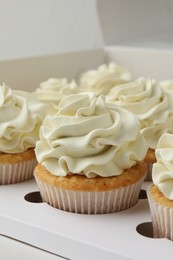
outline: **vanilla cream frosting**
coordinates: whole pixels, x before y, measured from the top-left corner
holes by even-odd
[[[86,72],[81,75],[80,84],[81,88],[85,91],[90,91],[95,93],[98,95],[104,94],[105,95],[109,92],[112,87],[120,84],[128,82],[132,80],[132,76],[130,72],[127,68],[115,63],[112,62],[108,64],[104,64],[98,67],[98,69],[94,70],[90,70]]]
[[[168,80],[160,81],[160,85],[164,91],[167,91],[170,92],[168,91],[172,92],[173,90],[173,79]]]
[[[173,110],[173,78],[172,80],[168,80],[162,81],[161,80],[160,85],[164,93],[167,97],[170,103],[171,110]]]
[[[49,78],[48,80],[41,83],[40,84],[40,85],[33,93],[37,98],[48,105],[48,110],[47,110],[49,114],[53,114],[57,111],[57,107],[61,99],[65,96],[70,94],[74,94],[80,92],[79,87],[76,82],[77,81],[73,80],[70,82],[65,78],[57,79],[59,78]]]
[[[113,102],[122,107],[130,111],[135,114],[139,118],[140,124],[141,132],[145,138],[149,148],[155,149],[158,141],[161,135],[166,132],[173,132],[173,113],[171,107],[170,101],[167,95],[166,96],[159,84],[156,80],[152,79],[140,78],[132,82],[128,83],[112,88],[108,96],[107,95],[107,100]]]
[[[22,97],[27,100],[28,109],[31,114],[34,115],[40,116],[40,121],[44,121],[43,120],[47,113],[48,105],[42,102],[32,93],[20,90],[12,90],[13,94],[17,96]]]
[[[156,151],[156,157],[157,161],[153,166],[153,170],[152,174],[153,182],[158,188],[168,199],[173,200],[173,134],[164,133],[161,137],[158,142],[157,148]]]
[[[39,106],[39,101],[34,99],[30,98],[30,106],[27,100],[23,91],[18,93],[9,88],[5,83],[0,88],[0,152],[9,153],[17,153],[22,152],[30,148],[34,148],[36,142],[39,138],[39,129],[44,117],[45,117],[44,108],[41,104]]]
[[[82,94],[70,95],[62,99],[59,105],[57,114],[51,116],[49,115],[45,118],[40,129],[40,140],[36,143],[36,147],[35,151],[38,162],[42,164],[46,169],[54,175],[61,176],[65,176],[68,174],[80,174],[85,175],[90,178],[98,175],[104,177],[118,175],[122,173],[124,169],[128,169],[134,165],[139,161],[143,160],[146,154],[147,149],[145,141],[143,137],[140,133],[139,123],[135,115],[112,103],[106,103],[102,96],[97,97],[92,93],[80,93]]]

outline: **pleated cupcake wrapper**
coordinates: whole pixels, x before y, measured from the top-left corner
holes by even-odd
[[[35,159],[31,160],[30,160],[19,163],[7,164],[0,164],[0,185],[11,184],[23,182],[25,181],[33,178],[33,171],[37,163],[37,160]]]
[[[147,162],[145,162],[147,170],[147,175],[146,173],[145,181],[152,181],[152,173],[153,163]]]
[[[62,189],[58,187],[50,185],[41,181],[35,176],[36,181],[39,187],[42,198],[43,201],[54,207],[62,210],[76,213],[89,214],[96,214],[111,213],[121,211],[127,209],[131,207],[137,203],[139,194],[144,177],[136,183],[123,188],[120,188],[115,190],[99,192],[93,191],[94,192],[80,191],[68,190]]]
[[[147,192],[150,209],[151,216],[153,227],[153,236],[156,238],[165,238],[169,239],[173,241],[173,209],[163,205],[159,205],[151,196],[149,189]]]

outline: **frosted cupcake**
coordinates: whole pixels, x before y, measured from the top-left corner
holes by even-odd
[[[36,159],[34,150],[35,144],[39,137],[39,129],[43,119],[43,106],[40,104],[39,106],[39,101],[32,102],[32,110],[27,101],[27,99],[21,96],[14,93],[7,85],[3,84],[0,88],[0,151],[0,185],[22,182],[33,178],[33,170],[37,162]]]
[[[98,67],[98,69],[94,70],[90,70],[86,72],[81,75],[80,84],[82,92],[83,91],[90,91],[98,95],[104,94],[104,95],[108,94],[108,93],[112,87],[125,83],[126,83],[132,80],[132,76],[130,72],[127,68],[113,62],[108,64],[104,64]]]
[[[147,192],[149,201],[151,216],[153,227],[154,237],[158,238],[163,237],[167,238],[173,241],[173,227],[172,223],[173,217],[173,134],[167,134],[169,133],[163,135],[159,140],[158,145],[156,150],[156,154],[157,162],[153,166],[153,171],[152,175],[154,185],[150,186]]]
[[[108,96],[107,95],[107,100],[113,102],[119,106],[124,108],[136,115],[140,123],[141,132],[145,139],[149,149],[147,155],[145,159],[148,168],[147,170],[148,174],[147,175],[146,180],[151,180],[152,165],[156,161],[155,154],[155,150],[158,141],[160,137],[163,133],[169,132],[173,132],[173,111],[171,108],[170,101],[167,95],[166,96],[159,84],[153,79],[138,78],[136,81],[112,88]]]
[[[164,93],[167,97],[170,103],[171,110],[173,111],[173,80],[164,80],[166,81],[162,81],[161,80],[160,85]]]
[[[94,214],[115,212],[129,208],[137,203],[140,189],[146,173],[146,166],[141,162],[145,157],[147,149],[145,141],[143,137],[140,133],[139,122],[133,114],[113,104],[106,103],[103,97],[97,97],[91,93],[89,94],[79,94],[67,96],[60,102],[57,114],[46,117],[40,129],[40,139],[36,145],[36,156],[39,163],[36,167],[34,172],[35,178],[39,187],[43,201],[54,207],[67,211],[78,213]]]
[[[60,78],[62,79],[55,78],[51,78],[46,81],[42,82],[40,85],[33,93],[40,101],[44,102],[47,106],[47,113],[52,115],[53,114],[57,112],[57,107],[61,99],[65,96],[70,94],[74,94],[80,92],[79,88],[75,80],[73,80],[70,82],[68,82],[66,78]]]
[[[168,93],[172,93],[173,91],[173,80],[169,79],[171,80],[165,80],[160,82],[160,85],[163,90],[164,91]]]

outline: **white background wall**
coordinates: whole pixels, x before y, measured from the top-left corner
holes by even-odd
[[[103,29],[103,34],[107,44],[140,45],[138,46],[166,48],[169,47],[173,48],[173,0],[93,0],[0,0],[0,61],[19,58],[53,54],[61,52],[99,48],[103,46],[102,33],[100,29],[100,22]],[[97,10],[99,10],[101,18],[99,21]]]
[[[0,0],[0,60],[16,59],[16,58],[36,56],[76,50],[80,50],[98,48],[102,46],[102,42],[100,30],[96,12],[96,0]]]

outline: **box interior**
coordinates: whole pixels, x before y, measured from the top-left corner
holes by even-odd
[[[173,79],[173,75],[172,71],[173,65],[173,50],[165,49],[144,48],[138,48],[140,47],[135,48],[119,46],[109,46],[105,47],[106,58],[106,62],[114,61],[125,66],[130,70],[132,74],[134,79],[136,79],[140,77],[144,77],[152,79],[156,79],[158,82],[164,80],[168,80]]]
[[[161,1],[163,0],[142,1],[134,0],[98,0],[97,3],[98,19],[99,19],[105,45],[115,46],[120,46],[143,47],[148,48],[169,49],[173,48],[173,2],[170,0]]]
[[[32,201],[26,200],[26,195],[35,193],[36,199],[38,194],[38,188],[34,180],[26,182],[18,184],[2,186],[0,190],[0,233],[55,254],[71,259],[108,259],[126,260],[134,259],[138,260],[153,259],[163,260],[166,256],[167,260],[172,259],[173,251],[172,242],[166,239],[155,239],[151,237],[151,222],[147,198],[141,198],[135,206],[128,210],[113,214],[99,215],[82,215],[64,212],[53,208],[36,200]],[[134,48],[137,42],[141,42],[141,30],[133,32],[132,22],[131,29],[127,26],[124,38],[117,38],[117,32],[123,20],[118,20],[116,25],[117,16],[112,14],[109,22],[115,21],[115,27],[110,26],[110,24],[105,25],[106,31],[109,26],[106,45],[116,45],[114,46],[106,46],[102,50],[85,51],[31,58],[0,62],[0,79],[8,84],[11,88],[31,91],[38,87],[39,83],[51,77],[67,77],[69,80],[73,78],[78,78],[80,74],[86,70],[98,67],[101,63],[113,61],[128,67],[132,72],[134,78],[142,76],[149,77],[153,77],[159,80],[163,80],[172,78],[173,57],[173,50],[152,48],[145,49],[140,47],[145,45],[143,40],[141,46]],[[146,9],[142,9],[139,14],[137,0],[132,2],[122,0],[123,4],[122,8],[126,6],[124,17],[126,18],[129,6],[131,6],[130,18],[126,20],[131,20],[134,14],[137,14],[142,26],[145,38],[151,48],[151,40],[153,35],[166,35],[173,25],[171,16],[168,12],[172,6],[172,2],[167,0],[163,12],[164,16],[161,20],[168,15],[166,20],[162,27],[157,28],[157,21],[159,17],[159,12],[155,23],[147,30],[148,25],[144,23],[146,21],[151,22],[152,15],[155,10],[156,2],[160,11],[162,6],[161,1],[152,1],[149,16]],[[110,0],[106,1],[100,0],[99,3],[102,11],[111,12],[111,5],[114,4],[114,12],[116,9],[116,5],[121,5],[120,0],[116,1]],[[126,46],[122,47],[124,42],[133,45],[133,48]],[[116,42],[112,42],[112,35],[116,35]],[[148,183],[143,185],[143,191],[147,188]],[[170,36],[170,48],[172,41]],[[116,28],[116,32],[111,30]],[[121,19],[125,20],[122,15]]]
[[[23,90],[32,91],[39,86],[42,81],[45,81],[49,78],[61,78],[65,77],[70,80],[74,78],[78,78],[81,73],[86,70],[92,67],[96,67],[100,64],[104,62],[105,58],[105,53],[103,49],[97,49],[95,50],[79,51],[54,55],[40,56],[36,57],[19,59],[4,61],[0,61],[0,85],[4,82],[12,89],[19,89]]]
[[[172,260],[173,249],[172,242],[166,239],[155,239],[151,237],[151,221],[147,198],[140,198],[138,203],[130,209],[115,214],[93,215],[83,215],[64,212],[49,206],[37,200],[38,188],[35,181],[33,180],[27,182],[18,184],[1,186],[0,193],[0,233],[55,254],[71,259],[103,259],[115,259],[124,260],[131,259],[142,260],[151,258],[161,260],[166,256],[168,260]],[[145,74],[158,75],[161,79],[171,75],[170,66],[172,66],[173,56],[173,51],[165,52],[135,50],[113,47],[108,47],[103,50],[92,52],[83,52],[60,55],[51,58],[53,63],[61,68],[62,75],[72,77],[87,68],[92,68],[96,67],[104,61],[116,61],[131,68],[137,77],[140,73]],[[26,64],[25,69],[28,68],[35,82],[45,76],[42,71],[35,79],[35,73],[38,74],[33,69],[34,60],[29,60],[16,61],[22,64]],[[156,66],[148,67],[148,57],[152,57]],[[34,193],[36,196],[36,201],[30,201],[26,200],[27,196],[32,197]],[[37,59],[42,60],[43,64],[47,64],[47,60],[44,56]],[[145,190],[148,184],[144,182],[143,190]],[[77,64],[75,68],[72,68],[73,64]],[[139,68],[137,61],[141,62]],[[40,70],[44,66],[40,64]],[[5,70],[3,71],[8,72],[7,66]],[[26,83],[25,78],[22,83]],[[52,63],[50,58],[49,64]],[[51,69],[50,67],[47,74]]]
[[[98,49],[77,51],[52,55],[38,56],[9,60],[0,61],[0,85],[4,82],[12,88],[33,91],[42,82],[52,77],[57,78],[66,77],[69,79],[78,78],[81,73],[89,69],[96,68],[101,64],[105,62],[114,61],[128,67],[132,72],[135,78],[142,76],[149,77],[153,77],[159,80],[172,79],[172,72],[171,74],[172,62],[168,57],[173,47],[173,34],[171,33],[173,29],[173,2],[170,0],[152,0],[148,5],[148,1],[128,0],[97,0],[95,7],[96,19],[100,25],[99,34],[105,44],[102,49]]]
[[[1,85],[4,81],[11,89],[19,89],[29,91],[34,91],[42,81],[45,81],[49,78],[61,78],[65,77],[70,80],[75,78],[78,82],[80,74],[90,69],[95,69],[100,65],[104,63],[108,63],[112,61],[127,67],[132,73],[134,79],[141,77],[154,78],[157,80],[167,80],[173,78],[172,72],[173,62],[172,55],[173,57],[173,50],[165,50],[149,48],[150,49],[140,48],[134,48],[122,46],[106,46],[102,49],[90,50],[52,55],[6,61],[0,61],[0,73]]]

